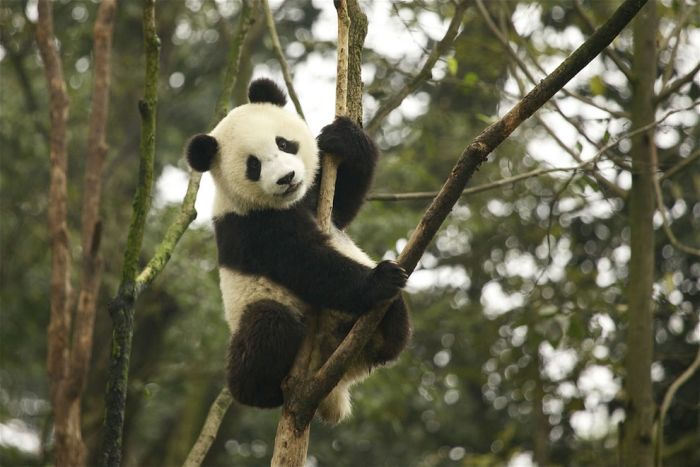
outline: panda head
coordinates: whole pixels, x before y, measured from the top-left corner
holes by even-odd
[[[264,209],[287,209],[304,196],[313,182],[319,165],[318,149],[315,138],[302,118],[283,109],[287,99],[284,93],[273,81],[259,78],[251,83],[248,93],[250,103],[235,108],[208,134],[195,135],[189,142],[186,151],[187,160],[192,169],[202,172],[210,171],[216,187],[215,216],[231,211],[241,214]]]

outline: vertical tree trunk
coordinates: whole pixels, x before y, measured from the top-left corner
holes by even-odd
[[[653,310],[652,288],[654,279],[654,234],[653,219],[654,211],[653,162],[655,157],[654,127],[632,138],[632,186],[629,197],[629,219],[631,234],[631,252],[629,281],[627,289],[628,301],[628,327],[626,337],[627,354],[624,365],[626,374],[625,383],[627,397],[626,418],[622,430],[621,465],[640,467],[653,465],[652,429],[655,409],[652,396],[651,369],[653,346],[652,316]],[[656,75],[656,44],[657,22],[655,1],[649,1],[634,21],[634,37],[633,90],[631,114],[633,130],[653,122],[655,118],[654,97],[653,87]]]

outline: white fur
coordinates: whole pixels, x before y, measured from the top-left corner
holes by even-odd
[[[218,216],[230,211],[242,215],[252,210],[265,208],[286,209],[301,199],[312,183],[319,166],[318,148],[314,137],[305,122],[298,116],[270,103],[252,103],[234,108],[209,134],[217,140],[219,149],[210,169],[216,188],[213,215]],[[246,164],[249,154],[259,158],[262,167],[259,181],[251,181],[246,178]],[[275,140],[277,136],[300,143],[298,154],[289,154],[278,149]],[[284,195],[285,187],[275,182],[292,170],[295,174],[291,184],[300,184],[298,189],[292,193]]]

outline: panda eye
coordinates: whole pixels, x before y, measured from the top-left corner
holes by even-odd
[[[246,176],[249,180],[253,181],[257,181],[260,179],[261,167],[261,163],[259,159],[253,155],[249,155],[246,162]]]
[[[297,154],[299,147],[299,143],[292,141],[286,139],[282,137],[276,137],[275,141],[277,146],[280,150],[290,154]]]

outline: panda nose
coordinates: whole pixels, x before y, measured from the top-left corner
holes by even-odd
[[[287,174],[279,179],[275,182],[279,185],[285,185],[285,184],[289,185],[293,179],[296,172],[292,171]]]

